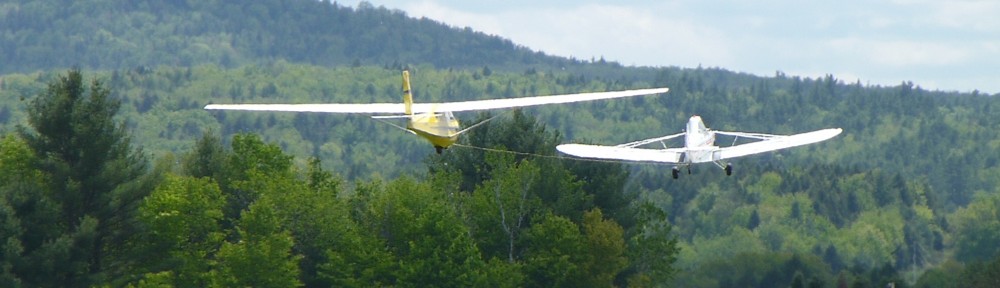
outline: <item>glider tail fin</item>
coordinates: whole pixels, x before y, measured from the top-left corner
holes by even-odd
[[[405,115],[412,115],[412,111],[411,107],[413,102],[412,98],[411,87],[409,79],[409,74],[407,70],[402,71],[402,81],[403,99],[405,107]]]

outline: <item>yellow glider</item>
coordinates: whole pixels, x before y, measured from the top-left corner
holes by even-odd
[[[397,115],[372,116],[377,119],[388,118],[408,118],[405,129],[428,140],[436,149],[439,154],[457,141],[459,135],[485,122],[480,122],[461,131],[459,122],[451,112],[513,108],[540,105],[578,102],[656,94],[668,92],[669,88],[659,88],[557,95],[455,102],[433,103],[413,103],[408,71],[403,70],[402,77],[403,103],[332,104],[211,104],[204,107],[208,110],[229,110],[340,113],[391,114]]]

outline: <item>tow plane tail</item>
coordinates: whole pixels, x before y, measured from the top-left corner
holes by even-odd
[[[412,110],[412,106],[413,102],[412,98],[411,87],[409,78],[409,74],[407,70],[402,71],[402,82],[403,98],[405,110],[405,115],[413,115]]]

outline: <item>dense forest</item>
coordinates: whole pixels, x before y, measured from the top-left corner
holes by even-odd
[[[227,1],[131,1],[127,3],[105,0],[65,1],[32,1],[0,0],[0,53],[5,61],[0,73],[77,66],[95,69],[116,69],[157,65],[187,66],[203,63],[214,63],[230,68],[247,63],[264,63],[278,59],[324,66],[339,65],[380,65],[390,63],[425,63],[440,67],[522,67],[526,65],[564,66],[571,65],[580,66],[581,61],[549,56],[515,44],[509,40],[464,28],[451,27],[429,19],[412,19],[401,10],[392,10],[363,2],[356,8],[342,6],[326,1],[304,1],[270,0],[246,4]]]
[[[624,67],[612,62],[562,59],[520,47],[504,39],[365,4],[355,9],[318,1],[262,1],[244,6],[214,1],[114,2],[107,1],[2,1],[0,5],[0,55],[4,55],[0,91],[0,287],[152,286],[471,286],[886,287],[995,287],[1000,279],[1000,119],[997,96],[924,90],[914,83],[885,87],[846,83],[831,76],[813,79],[787,75],[756,76],[712,68]],[[501,117],[473,131],[440,157],[423,140],[363,116],[203,111],[208,103],[399,102],[399,70],[411,69],[416,101],[447,101],[667,86],[672,90],[664,95],[499,112]],[[728,177],[713,166],[695,166],[693,174],[670,180],[669,166],[582,161],[558,156],[554,145],[567,142],[618,143],[680,132],[688,116],[698,114],[714,129],[771,133],[792,133],[832,127],[844,127],[844,134],[824,143],[735,160],[736,172]],[[494,115],[459,115],[466,125]]]

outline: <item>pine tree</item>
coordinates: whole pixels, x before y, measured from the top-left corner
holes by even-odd
[[[45,198],[61,208],[52,225],[37,227],[24,227],[27,234],[38,236],[28,240],[25,261],[14,270],[22,273],[24,283],[33,286],[83,287],[116,279],[130,260],[124,253],[127,238],[136,231],[135,217],[137,204],[150,190],[150,185],[142,181],[148,167],[140,149],[134,149],[123,122],[114,119],[121,104],[100,81],[95,80],[87,87],[79,70],[70,70],[66,76],[59,77],[31,102],[27,109],[29,128],[19,126],[19,133],[37,157],[36,167],[48,179],[44,194],[31,196]],[[54,268],[51,263],[59,263]]]

